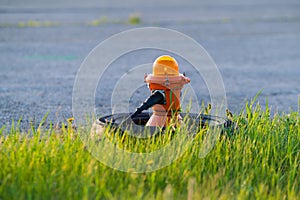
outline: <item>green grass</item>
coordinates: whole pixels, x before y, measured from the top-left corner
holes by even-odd
[[[239,125],[239,132],[229,137],[222,136],[208,155],[201,160],[198,156],[203,132],[196,135],[194,142],[180,158],[170,165],[154,172],[138,174],[121,172],[110,168],[102,164],[89,154],[76,132],[69,127],[58,131],[51,126],[47,129],[37,128],[31,128],[28,133],[20,132],[17,125],[12,126],[10,132],[4,135],[4,128],[0,129],[0,199],[142,199],[242,199],[297,199],[300,195],[300,178],[299,174],[300,154],[300,136],[299,113],[293,112],[286,114],[276,114],[270,118],[270,111],[267,107],[264,111],[258,104],[254,105],[253,102],[246,104],[245,110],[232,118]],[[162,144],[173,137],[165,137],[158,141],[158,146]],[[121,145],[128,146],[133,141],[123,140]],[[152,142],[149,146],[155,148],[155,141],[148,140]]]
[[[141,19],[140,14],[134,13],[136,14],[131,14],[128,19],[128,23],[133,25],[140,24],[141,23]]]
[[[108,16],[103,16],[99,18],[97,18],[84,22],[72,22],[54,21],[46,20],[48,21],[34,20],[23,21],[13,22],[0,22],[0,28],[12,28],[10,27],[19,28],[40,28],[51,27],[72,26],[82,26],[93,27],[97,27],[108,24],[118,24],[135,25],[139,25],[142,23],[142,19],[139,13],[130,13],[127,18],[123,18],[115,19],[106,17]]]

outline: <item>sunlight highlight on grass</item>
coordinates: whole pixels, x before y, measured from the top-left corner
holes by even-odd
[[[248,102],[244,110],[233,116],[233,120],[238,124],[239,131],[229,137],[225,135],[221,137],[208,155],[202,159],[198,159],[199,147],[203,141],[203,132],[196,135],[193,143],[183,155],[174,163],[162,169],[149,173],[139,174],[119,172],[100,163],[88,152],[78,136],[81,132],[75,132],[71,126],[63,127],[59,132],[51,125],[46,129],[32,127],[28,132],[21,132],[17,125],[13,125],[10,131],[5,134],[5,129],[0,128],[0,199],[97,199],[101,198],[108,199],[161,199],[166,198],[189,199],[297,199],[300,195],[299,169],[300,157],[300,136],[299,113],[293,112],[286,114],[276,114],[271,117],[269,108],[262,109],[261,105]],[[119,146],[133,150],[137,147],[149,150],[157,148],[173,138],[164,136],[142,141],[134,140],[127,138],[118,138],[107,135],[107,139],[113,140]],[[156,161],[150,160],[144,160],[149,166]]]

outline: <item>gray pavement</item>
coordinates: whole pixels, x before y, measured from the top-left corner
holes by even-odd
[[[188,35],[201,44],[209,53],[217,65],[222,75],[227,94],[229,108],[234,112],[238,112],[242,109],[246,100],[252,98],[258,91],[263,90],[259,100],[263,106],[267,97],[274,111],[285,112],[298,109],[298,96],[300,92],[300,4],[299,0],[275,1],[258,0],[245,2],[232,0],[226,1],[200,1],[196,0],[186,1],[126,1],[122,0],[102,1],[62,1],[40,1],[2,0],[0,4],[0,120],[0,126],[10,124],[13,119],[17,120],[22,117],[22,124],[25,128],[30,121],[37,122],[49,111],[49,120],[56,122],[72,116],[72,91],[76,73],[84,59],[93,48],[102,41],[114,34],[137,27],[155,26],[173,29]],[[129,55],[115,64],[132,66],[145,62],[152,62],[160,52],[146,51],[135,55]],[[107,108],[110,104],[110,98],[103,96],[101,87],[97,89],[96,104],[99,112],[103,111],[108,112]],[[143,86],[131,99],[131,110],[147,97],[147,88]],[[127,22],[131,15],[136,15],[140,17],[141,23],[134,25]],[[197,95],[204,101],[210,101],[204,84],[202,94]],[[107,88],[115,83],[107,81],[107,87],[101,86]]]

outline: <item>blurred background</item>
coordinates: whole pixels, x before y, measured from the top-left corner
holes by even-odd
[[[102,41],[114,34],[134,28],[153,26],[173,29],[181,32],[193,38],[204,47],[213,59],[221,72],[227,93],[228,107],[234,113],[239,113],[244,107],[246,100],[250,100],[262,89],[262,93],[259,97],[260,104],[265,105],[267,98],[273,112],[287,112],[298,109],[298,97],[300,90],[300,2],[296,0],[258,0],[248,1],[228,0],[224,1],[220,0],[203,1],[199,0],[174,1],[168,0],[164,1],[126,0],[90,0],[82,1],[76,0],[54,1],[32,0],[1,0],[0,7],[0,126],[10,124],[13,119],[18,120],[21,116],[23,126],[27,126],[30,121],[38,123],[48,111],[51,122],[57,122],[72,116],[72,91],[76,73],[84,59],[92,49]],[[127,55],[114,64],[132,66],[146,61],[150,63],[162,52],[152,51],[145,51],[135,55]],[[148,88],[144,87],[130,99],[132,109],[147,97]],[[110,99],[106,100],[101,94],[101,88],[98,87],[96,101],[99,108],[107,108],[110,104]],[[204,85],[203,94],[199,94],[199,98],[208,104],[209,98]],[[179,57],[179,63],[185,64]],[[116,83],[105,82],[110,85]]]

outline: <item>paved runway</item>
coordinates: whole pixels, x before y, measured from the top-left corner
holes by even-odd
[[[244,2],[235,0],[223,1],[201,1],[195,0],[179,1],[126,1],[122,0],[102,1],[71,1],[45,1],[31,0],[27,1],[15,0],[3,0],[0,5],[0,126],[10,124],[12,119],[17,120],[22,116],[23,120],[22,126],[28,126],[29,121],[38,122],[49,111],[49,120],[56,122],[72,116],[72,90],[77,71],[84,59],[95,46],[107,38],[122,31],[151,26],[173,29],[181,32],[191,37],[203,46],[214,60],[221,73],[226,91],[229,109],[238,112],[243,108],[246,99],[253,98],[258,91],[263,90],[259,98],[263,106],[267,97],[274,111],[285,112],[298,109],[298,97],[300,90],[300,2],[296,0],[269,0]],[[122,57],[115,65],[135,66],[144,62],[150,63],[162,52],[146,50]],[[97,112],[109,112],[111,100],[102,93],[116,83],[112,76],[111,82],[107,81],[98,88],[96,95]],[[147,97],[147,87],[142,87],[130,98],[130,106],[131,110]],[[208,102],[209,98],[206,87],[201,80],[194,80],[200,87],[203,94],[197,94],[199,99]],[[141,20],[137,25],[130,21],[134,16]],[[122,73],[116,69],[115,73]],[[193,74],[186,74],[192,78]],[[180,63],[185,63],[179,58]]]

